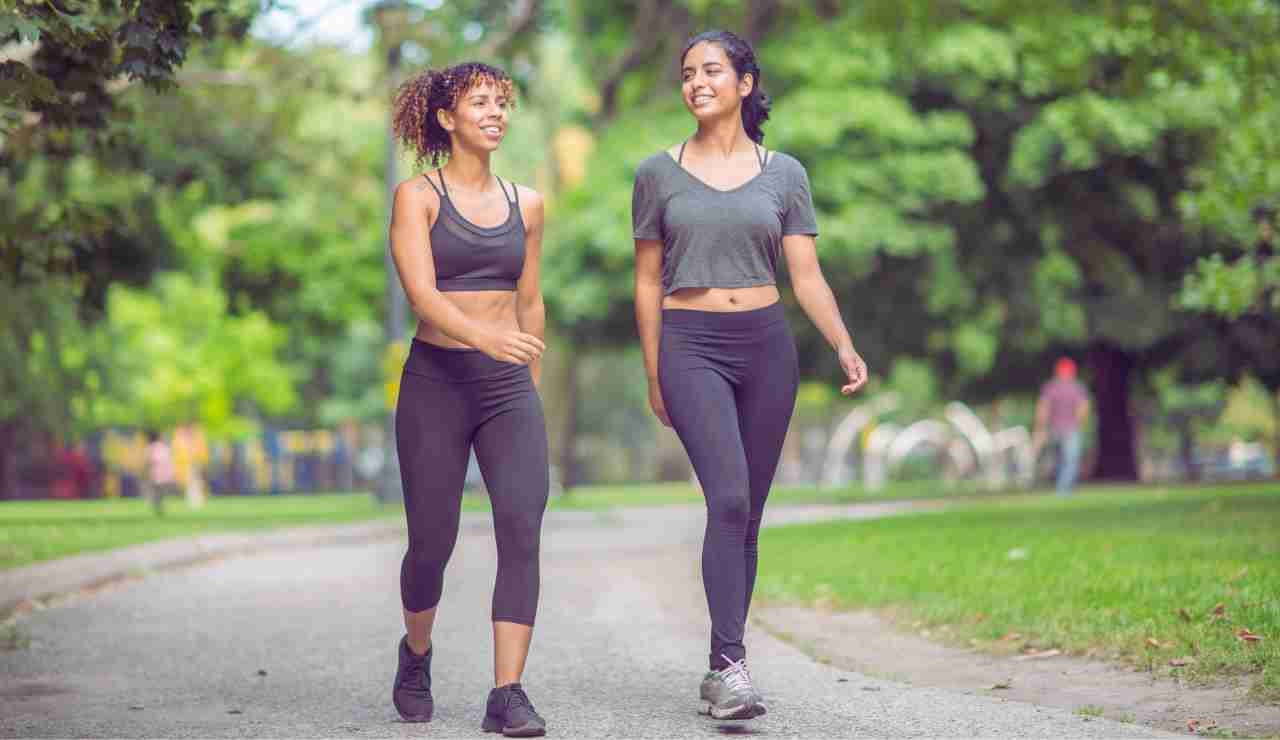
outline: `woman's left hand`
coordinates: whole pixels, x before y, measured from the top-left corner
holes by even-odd
[[[842,386],[841,393],[849,396],[858,390],[867,382],[868,374],[865,362],[853,347],[839,351],[839,361],[849,381],[846,385]]]

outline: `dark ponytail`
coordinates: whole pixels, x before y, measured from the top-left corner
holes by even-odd
[[[437,110],[453,110],[461,97],[476,85],[485,82],[492,83],[514,106],[514,91],[512,81],[505,71],[483,63],[467,62],[440,70],[427,70],[405,81],[398,90],[393,106],[392,127],[394,135],[405,147],[414,152],[419,166],[429,161],[438,167],[441,157],[451,152],[451,136],[438,121]]]
[[[730,31],[718,30],[709,30],[696,35],[687,42],[680,56],[681,63],[693,47],[702,42],[709,42],[719,45],[728,58],[739,78],[750,72],[753,78],[752,92],[742,101],[742,112],[743,126],[749,138],[758,143],[763,143],[764,137],[762,126],[769,118],[771,100],[762,88],[762,75],[752,47],[748,42]]]

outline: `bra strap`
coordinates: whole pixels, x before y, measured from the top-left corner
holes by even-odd
[[[519,204],[518,189],[514,182],[511,185],[511,192],[514,200],[510,199],[509,202],[513,202],[517,207]],[[495,174],[495,177],[501,187],[505,198],[507,194],[507,190],[505,184],[500,177]]]
[[[443,177],[442,170],[437,169],[437,174],[439,178],[441,187],[443,190],[443,196],[448,198],[447,184]]]
[[[431,187],[436,193],[438,197],[443,197],[440,190],[430,178],[428,174],[423,174],[424,179]]]
[[[677,162],[678,164],[682,164],[682,160],[684,151],[687,144],[687,139],[683,142],[682,142],[678,153]]]

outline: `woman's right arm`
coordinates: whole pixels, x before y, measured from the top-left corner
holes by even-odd
[[[436,288],[436,279],[429,235],[429,211],[435,209],[433,193],[429,193],[425,184],[415,178],[401,184],[396,188],[390,230],[392,255],[409,303],[416,316],[439,329],[448,336],[501,361],[526,364],[537,358],[546,347],[536,336],[515,330],[492,329],[469,318]]]
[[[635,313],[644,359],[645,370],[648,381],[651,408],[659,420],[666,426],[672,426],[662,398],[658,380],[658,355],[661,332],[661,309],[663,290],[661,279],[663,244],[660,240],[635,239]]]

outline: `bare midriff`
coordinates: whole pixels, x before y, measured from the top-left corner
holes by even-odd
[[[761,285],[741,288],[681,288],[664,297],[661,307],[669,309],[686,309],[716,312],[733,312],[763,308],[777,302],[781,297],[775,285]]]
[[[487,290],[485,291],[458,291],[442,292],[442,295],[471,320],[488,328],[499,330],[519,329],[516,307],[516,292],[507,290]],[[460,348],[468,348],[469,346],[447,335],[437,327],[420,319],[417,329],[416,336],[419,340],[443,347]]]

